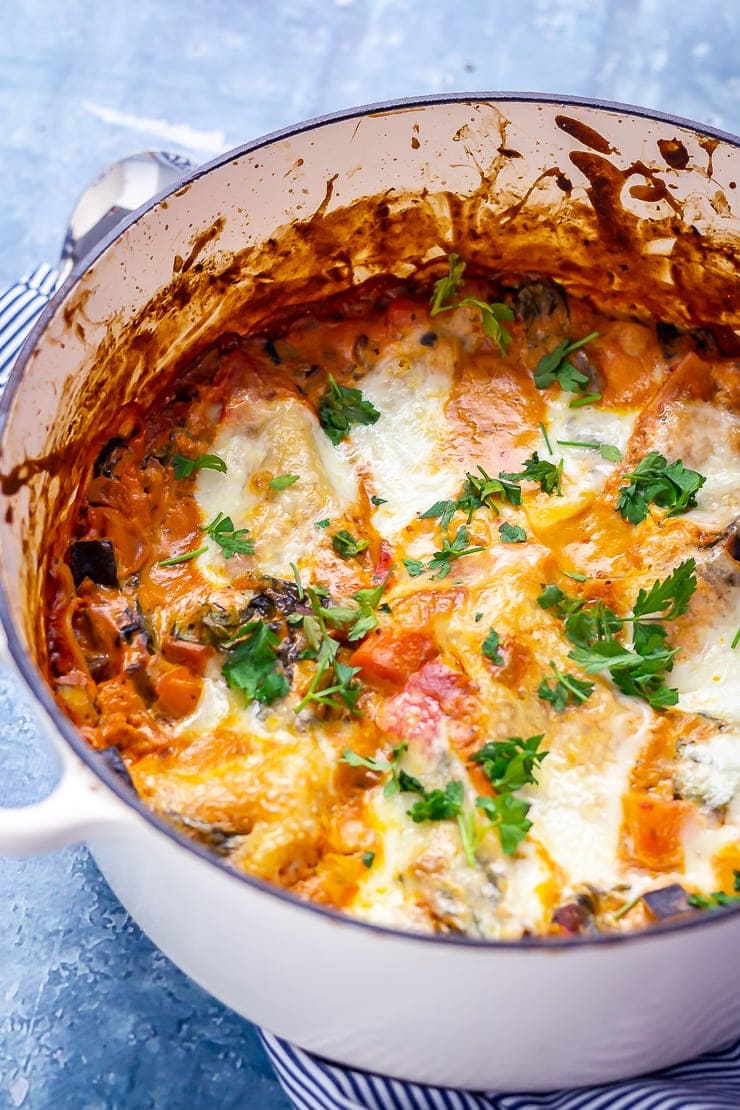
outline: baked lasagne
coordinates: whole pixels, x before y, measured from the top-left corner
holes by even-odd
[[[60,704],[94,748],[117,766],[149,808],[238,869],[365,921],[421,933],[451,933],[486,939],[622,931],[732,903],[740,893],[740,607],[737,587],[739,361],[721,329],[681,330],[666,323],[619,317],[543,276],[472,273],[453,255],[406,279],[375,280],[328,302],[280,314],[255,334],[227,334],[182,365],[151,410],[128,407],[90,452],[88,475],[70,517],[50,539],[47,621],[50,679]]]

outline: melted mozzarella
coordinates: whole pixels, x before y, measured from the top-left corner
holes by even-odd
[[[719,731],[702,743],[687,743],[682,746],[677,763],[676,785],[683,797],[699,799],[713,809],[731,804],[740,792],[740,727],[731,727],[723,731]]]
[[[318,519],[338,517],[357,497],[357,478],[345,454],[333,447],[312,412],[296,398],[282,398],[276,401],[241,404],[229,415],[215,437],[212,450],[226,461],[227,473],[200,470],[196,484],[196,496],[205,524],[221,512],[231,517],[236,529],[249,527],[255,540],[257,565],[263,573],[291,578],[291,563],[297,563],[323,541],[314,524]],[[208,552],[198,559],[199,570],[211,581],[220,584],[229,579],[233,571],[218,545],[208,540]],[[299,475],[299,481],[283,490],[273,492],[267,484],[271,478],[285,473]]]
[[[656,448],[662,451],[670,461],[680,457],[685,466],[702,474],[707,479],[697,495],[697,506],[686,514],[688,519],[705,528],[720,531],[736,520],[740,511],[739,497],[740,485],[740,462],[738,418],[735,414],[705,402],[692,402],[684,405],[672,420],[656,426]]]
[[[603,459],[599,450],[561,446],[557,441],[581,442],[615,445],[624,455],[635,424],[637,411],[618,412],[593,406],[571,409],[569,405],[572,395],[562,393],[547,403],[546,426],[553,449],[552,453],[541,451],[540,456],[556,459],[562,456],[565,460],[564,472],[568,479],[568,485],[564,490],[565,496],[600,492],[618,463]]]
[[[734,588],[729,593],[728,603],[722,598],[723,609],[716,607],[710,623],[695,632],[698,643],[692,644],[691,653],[679,652],[671,677],[672,684],[679,690],[679,707],[686,711],[704,714],[740,725],[740,645],[733,650],[732,644],[740,626],[740,588]]]
[[[532,835],[542,843],[553,860],[566,873],[569,882],[589,883],[607,888],[614,884],[615,862],[619,856],[619,838],[623,818],[622,795],[628,789],[631,771],[647,737],[651,719],[649,710],[627,704],[626,699],[618,697],[613,704],[611,714],[600,718],[600,734],[593,730],[590,757],[583,761],[581,751],[571,751],[564,745],[552,750],[541,766],[538,789],[528,788],[527,798],[531,803]]]
[[[434,351],[424,348],[424,358],[412,357],[405,351],[393,347],[362,381],[363,396],[372,402],[381,414],[376,424],[353,427],[349,443],[344,449],[361,473],[369,475],[376,495],[387,502],[374,510],[373,522],[380,534],[388,538],[394,537],[419,513],[441,498],[455,496],[459,490],[462,477],[458,466],[445,466],[445,442],[450,432],[444,412],[451,388],[454,366],[454,349],[440,340]]]

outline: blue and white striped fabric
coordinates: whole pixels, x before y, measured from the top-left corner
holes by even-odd
[[[0,295],[0,391],[4,386],[13,363],[25,338],[56,287],[57,272],[43,263]]]
[[[297,1110],[737,1110],[740,1106],[740,1042],[697,1059],[633,1081],[545,1094],[497,1094],[493,1092],[470,1092],[428,1087],[369,1074],[329,1064],[261,1030],[261,1038],[282,1087]]]
[[[740,1106],[740,1042],[700,1058],[633,1081],[551,1094],[497,1094],[493,1092],[469,1092],[427,1087],[336,1066],[312,1056],[264,1031],[259,1032],[280,1083],[296,1110],[738,1110]],[[0,387],[1,391],[18,350],[56,286],[57,274],[44,264],[0,295]]]

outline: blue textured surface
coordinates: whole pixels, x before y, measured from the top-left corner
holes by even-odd
[[[70,210],[84,184],[109,162],[139,149],[171,149],[200,162],[242,141],[304,118],[369,101],[444,91],[498,89],[562,92],[643,104],[739,132],[740,123],[740,4],[686,0],[471,0],[465,5],[447,0],[251,0],[141,0],[136,6],[89,0],[28,0],[16,5],[4,0],[0,44],[0,158],[4,185],[0,219],[0,289],[39,261],[56,261]],[[107,888],[85,851],[80,849],[22,862],[0,860],[0,1106],[30,1110],[241,1107],[274,1110],[287,1107],[251,1026],[212,1000],[168,962],[139,931]],[[13,679],[0,670],[0,804],[23,804],[42,796],[55,780],[51,758],[38,740],[23,696]]]

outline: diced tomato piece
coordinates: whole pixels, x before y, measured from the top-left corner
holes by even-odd
[[[366,684],[388,690],[401,688],[415,672],[436,655],[438,650],[432,638],[424,632],[400,629],[389,629],[372,631],[352,655],[351,664],[361,668],[361,677]]]
[[[392,565],[393,558],[391,548],[382,540],[379,555],[374,567],[373,574],[373,580],[378,583],[384,580],[388,574]]]
[[[467,726],[460,722],[464,706],[469,703],[470,690],[467,678],[438,661],[427,662],[418,672],[410,677],[404,689],[385,703],[380,712],[377,723],[387,731],[409,740],[421,740],[429,747],[437,737],[443,716],[447,718],[456,731],[459,725],[467,734]]]
[[[623,813],[624,817],[622,854],[629,862],[652,871],[669,871],[682,868],[684,857],[681,834],[684,823],[692,808],[691,804],[678,800],[666,799],[639,792],[630,792],[623,797]]]

